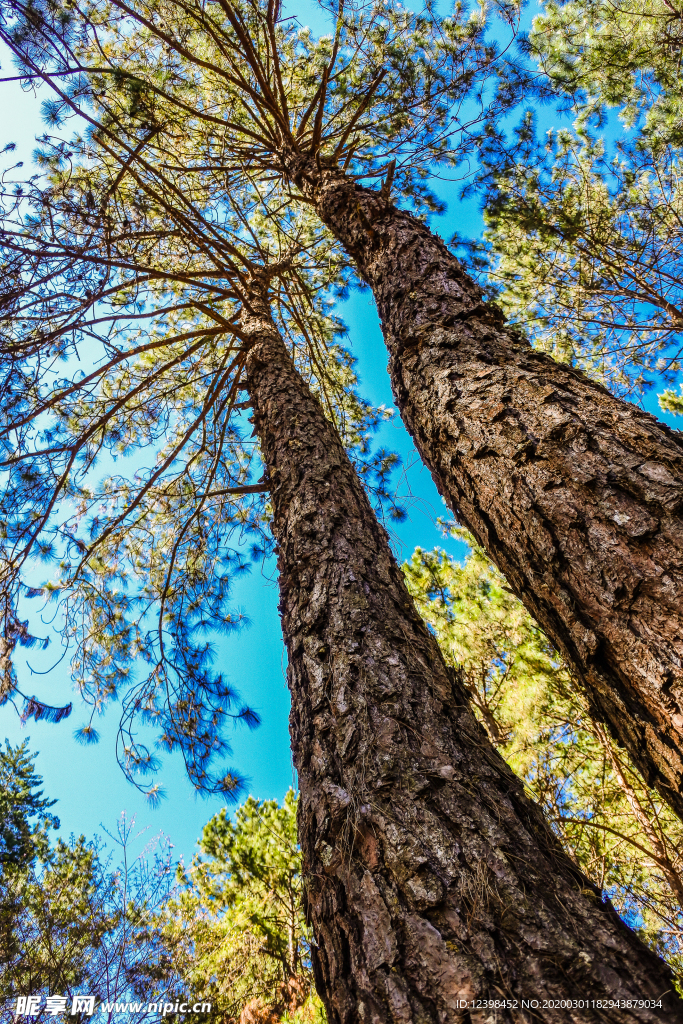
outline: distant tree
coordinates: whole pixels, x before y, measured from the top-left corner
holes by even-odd
[[[666,389],[659,398],[660,404],[663,409],[677,415],[683,415],[683,394],[677,394],[672,390]]]
[[[100,1020],[138,1024],[159,1016],[147,1010],[149,1000],[161,998],[175,977],[169,948],[154,923],[171,892],[173,876],[169,843],[163,843],[152,860],[150,848],[131,860],[134,821],[121,820],[114,840],[121,862],[113,866],[113,856],[104,857],[101,845],[84,837],[50,844],[46,830],[58,821],[44,810],[57,801],[46,801],[35,791],[43,781],[34,771],[35,754],[28,754],[27,741],[19,747],[0,750],[0,779],[22,797],[13,800],[12,821],[24,820],[37,813],[40,820],[27,835],[36,842],[14,845],[15,855],[0,862],[0,1019],[13,1019],[18,996],[66,996],[68,1012],[75,994],[92,995],[99,1006],[96,1014]],[[141,1003],[135,1012],[114,1004],[132,1001]],[[22,782],[14,786],[14,771]],[[43,1005],[39,1019],[47,1019]]]
[[[541,805],[565,847],[589,878],[608,895],[623,918],[640,932],[650,946],[667,959],[683,983],[683,826],[657,794],[647,788],[625,752],[590,715],[590,710],[563,662],[482,550],[467,532],[453,527],[449,532],[472,545],[463,565],[438,548],[430,552],[418,548],[404,566],[408,587],[425,619],[434,630],[447,662],[461,673],[477,715],[493,741],[534,798]]]
[[[302,856],[297,844],[296,796],[290,789],[280,806],[276,800],[258,801],[251,797],[235,811],[232,822],[223,810],[206,825],[199,845],[201,852],[186,871],[179,868],[179,879],[185,888],[180,897],[170,904],[164,913],[177,965],[187,990],[199,992],[212,1003],[212,1019],[268,1022],[282,1019],[325,1021],[324,1011],[314,991],[310,952],[311,930],[304,917],[303,900]]]
[[[21,867],[31,863],[38,856],[45,856],[49,845],[48,830],[59,828],[59,819],[48,811],[57,801],[44,799],[39,787],[43,779],[35,773],[34,763],[37,755],[29,753],[29,738],[14,748],[6,738],[4,749],[0,747],[0,869],[6,869],[10,866]]]
[[[0,979],[0,997],[5,1001],[31,995],[66,995],[70,1001],[75,993],[89,990],[90,977],[89,968],[102,943],[114,929],[114,921],[105,911],[107,881],[102,872],[95,848],[82,837],[68,844],[60,840],[46,854],[18,870],[4,871],[0,877],[0,911],[3,927]]]

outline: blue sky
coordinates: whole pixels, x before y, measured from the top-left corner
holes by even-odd
[[[177,854],[189,859],[202,826],[223,804],[219,799],[198,799],[186,778],[180,756],[166,757],[160,776],[167,796],[155,811],[125,779],[115,761],[115,742],[118,718],[116,705],[97,723],[101,738],[98,746],[82,747],[73,740],[72,731],[83,719],[70,683],[67,658],[47,676],[32,676],[28,666],[44,671],[55,661],[54,646],[43,653],[19,650],[17,666],[23,691],[35,694],[54,705],[74,700],[73,717],[58,725],[32,722],[24,729],[10,704],[0,709],[0,735],[15,743],[30,735],[32,749],[39,751],[37,769],[44,777],[46,794],[59,800],[55,809],[61,820],[63,833],[94,835],[104,826],[112,831],[121,811],[136,815],[137,825],[168,834]],[[271,562],[263,573],[256,567],[236,585],[232,601],[249,615],[252,624],[237,635],[217,640],[219,664],[229,680],[262,716],[262,726],[254,732],[238,727],[230,736],[233,748],[232,765],[250,779],[249,791],[258,798],[281,797],[294,780],[287,727],[288,699],[285,676],[285,658],[277,610],[276,568]],[[443,540],[433,521],[447,512],[398,415],[383,428],[376,441],[401,454],[413,500],[407,505],[408,520],[393,527],[395,552],[400,559],[408,557],[416,545],[431,547],[438,543],[462,558],[465,546]],[[372,296],[366,292],[354,292],[339,310],[349,328],[349,345],[358,358],[361,391],[373,404],[393,405],[386,365],[386,353]],[[0,147],[11,140],[17,143],[17,157],[29,164],[35,136],[42,131],[37,101],[14,84],[3,84],[0,123]],[[461,235],[478,236],[483,223],[476,202],[459,203],[454,185],[441,189],[450,206],[447,213],[432,224],[447,239],[456,228]],[[297,5],[297,13],[317,30],[322,27],[309,6]],[[662,417],[652,391],[645,406],[675,426],[680,426],[673,417]]]

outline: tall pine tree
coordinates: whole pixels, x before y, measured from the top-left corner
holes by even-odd
[[[268,509],[245,503],[268,493],[278,558],[282,624],[288,651],[292,741],[301,787],[300,831],[307,913],[315,935],[314,971],[330,1020],[349,1022],[363,1016],[435,1021],[498,1014],[502,1020],[516,1021],[523,998],[547,1021],[571,1021],[578,999],[584,1019],[600,1020],[605,999],[616,1022],[683,1019],[669,969],[629,929],[571,861],[469,711],[467,693],[416,610],[347,448],[371,484],[385,469],[365,459],[356,433],[372,413],[355,399],[339,353],[323,353],[335,333],[323,314],[332,258],[310,221],[291,214],[278,228],[255,199],[247,222],[242,201],[235,209],[199,207],[200,194],[161,189],[168,169],[151,167],[145,149],[149,126],[138,142],[138,161],[92,160],[63,175],[55,158],[49,190],[33,193],[33,218],[16,226],[8,249],[15,254],[15,350],[7,353],[12,400],[6,426],[23,440],[8,458],[11,477],[6,500],[15,503],[7,541],[18,588],[30,549],[64,544],[55,591],[66,603],[65,629],[78,645],[75,670],[85,675],[95,714],[119,691],[125,711],[124,763],[133,776],[155,771],[155,759],[134,728],[138,720],[158,726],[162,745],[184,753],[195,785],[235,797],[241,780],[212,762],[226,752],[220,727],[230,713],[251,721],[249,709],[231,711],[232,693],[213,665],[202,633],[228,616],[230,529],[264,530]],[[87,350],[94,369],[55,381],[41,372],[48,355]],[[136,472],[93,481],[94,460],[102,450],[135,457]],[[247,407],[260,443],[262,481],[250,483],[255,460],[240,417]],[[294,364],[279,326],[324,402],[338,383],[341,403],[324,409]],[[321,342],[321,361],[312,369],[301,356],[301,336]],[[129,675],[137,657],[147,662],[147,675],[131,684]],[[187,232],[190,213],[202,230]],[[138,469],[143,448],[148,469]]]
[[[263,285],[257,277],[242,314],[241,328],[250,338],[246,384],[261,445],[273,507],[272,529],[277,542],[281,616],[288,657],[293,752],[301,790],[299,818],[307,912],[315,930],[314,971],[330,1022],[398,1018],[404,1020],[483,1019],[495,1008],[498,1020],[518,1021],[523,997],[539,1000],[535,1013],[548,1022],[576,1019],[571,1000],[582,1000],[582,1020],[600,1020],[603,1012],[591,1000],[612,999],[611,1020],[648,1020],[654,1009],[633,1004],[669,985],[662,968],[563,852],[540,814],[473,716],[459,675],[447,669],[436,641],[416,610],[382,529],[334,429],[296,371],[271,318]],[[660,1011],[669,1019],[683,1013],[673,992]],[[637,997],[616,996],[630,986]]]

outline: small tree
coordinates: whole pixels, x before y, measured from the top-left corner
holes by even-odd
[[[48,811],[55,804],[55,800],[43,799],[42,791],[37,790],[43,780],[35,773],[34,764],[37,755],[28,753],[28,737],[21,745],[14,747],[5,739],[5,750],[0,747],[0,867],[5,870],[12,866],[21,867],[33,861],[37,855],[44,855],[48,847],[48,829],[59,827],[59,820]]]
[[[167,927],[185,984],[212,1001],[214,1015],[223,1020],[277,1020],[286,1015],[302,1019],[325,1019],[322,1007],[314,993],[310,956],[311,931],[303,914],[302,858],[297,842],[296,820],[297,798],[291,789],[280,806],[276,800],[258,801],[251,797],[235,811],[233,824],[224,809],[205,826],[200,844],[201,851],[187,871],[180,867],[178,876],[185,888],[179,899],[167,908]]]
[[[113,839],[120,852],[120,864],[112,866],[112,856],[103,859],[101,844],[83,837],[50,844],[46,829],[59,823],[47,810],[57,801],[44,800],[38,788],[43,781],[34,771],[35,754],[28,754],[27,741],[19,747],[0,750],[0,778],[7,789],[2,799],[11,803],[10,832],[4,824],[3,833],[22,840],[12,844],[13,855],[0,862],[0,1005],[5,1005],[12,1017],[18,996],[65,996],[68,1008],[75,994],[92,995],[99,1004],[98,1019],[136,1024],[155,1016],[147,1012],[148,1001],[172,984],[175,977],[169,949],[154,921],[170,895],[173,876],[170,859],[170,845],[165,841],[151,860],[149,845],[140,856],[131,858],[134,823],[122,817]],[[141,1003],[135,1011],[114,1004],[132,1001]],[[38,822],[31,827],[28,818],[37,814]]]

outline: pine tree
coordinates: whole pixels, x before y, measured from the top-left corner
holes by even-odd
[[[276,1021],[286,1014],[298,1022],[323,1017],[322,1005],[314,994],[310,957],[310,931],[303,914],[302,856],[297,844],[297,798],[291,789],[280,806],[276,800],[258,801],[251,797],[235,811],[232,822],[223,809],[205,825],[199,845],[201,851],[187,870],[178,870],[184,889],[177,901],[168,906],[165,916],[176,963],[181,962],[185,991],[199,992],[212,1003],[212,1014],[216,1019]]]
[[[38,856],[44,855],[48,845],[48,829],[59,827],[59,819],[48,811],[57,801],[43,798],[42,791],[37,790],[43,780],[36,774],[34,762],[37,755],[29,753],[28,738],[15,748],[5,739],[5,749],[0,748],[0,866],[12,866],[21,867],[32,862]]]
[[[112,856],[105,857],[101,843],[81,837],[50,842],[47,830],[60,824],[48,811],[57,801],[42,799],[41,778],[34,770],[35,754],[28,753],[28,743],[0,750],[0,779],[3,787],[0,797],[9,813],[2,823],[7,855],[0,862],[0,1019],[16,1020],[18,997],[43,997],[62,996],[69,1015],[75,994],[93,995],[97,1004],[145,1000],[139,1011],[98,1008],[98,1016],[111,1023],[126,1020],[131,1024],[149,1019],[147,1012],[149,996],[159,996],[177,983],[169,945],[154,921],[170,898],[170,845],[162,843],[153,862],[143,857],[131,857],[134,822],[121,819],[117,834],[112,836],[121,854],[121,864],[112,865]],[[70,1015],[77,1024],[89,1019],[87,1013]],[[35,825],[28,819],[38,816]]]
[[[587,689],[593,714],[625,745],[645,778],[682,814],[680,545],[683,454],[679,438],[646,414],[610,395],[600,384],[528,347],[419,216],[394,205],[391,191],[421,213],[438,206],[423,182],[434,162],[460,163],[528,87],[520,67],[500,59],[487,42],[483,16],[437,19],[386,6],[339,9],[334,35],[318,40],[282,21],[278,5],[181,5],[160,1],[145,7],[92,3],[57,20],[48,6],[25,17],[21,3],[12,6],[20,21],[3,32],[28,75],[48,78],[54,96],[45,111],[53,125],[92,102],[99,127],[92,136],[126,168],[156,161],[165,171],[153,202],[179,202],[183,212],[181,231],[193,237],[206,226],[180,197],[204,193],[207,209],[242,186],[246,168],[267,198],[274,177],[290,183],[298,197],[315,210],[374,293],[387,344],[393,391],[401,414],[447,502],[480,542]],[[485,110],[478,127],[468,122],[468,98],[479,97]],[[272,216],[282,210],[281,192],[273,188]],[[63,162],[69,149],[57,146],[52,159]],[[382,178],[379,190],[357,181]],[[495,73],[499,84],[486,106]]]

